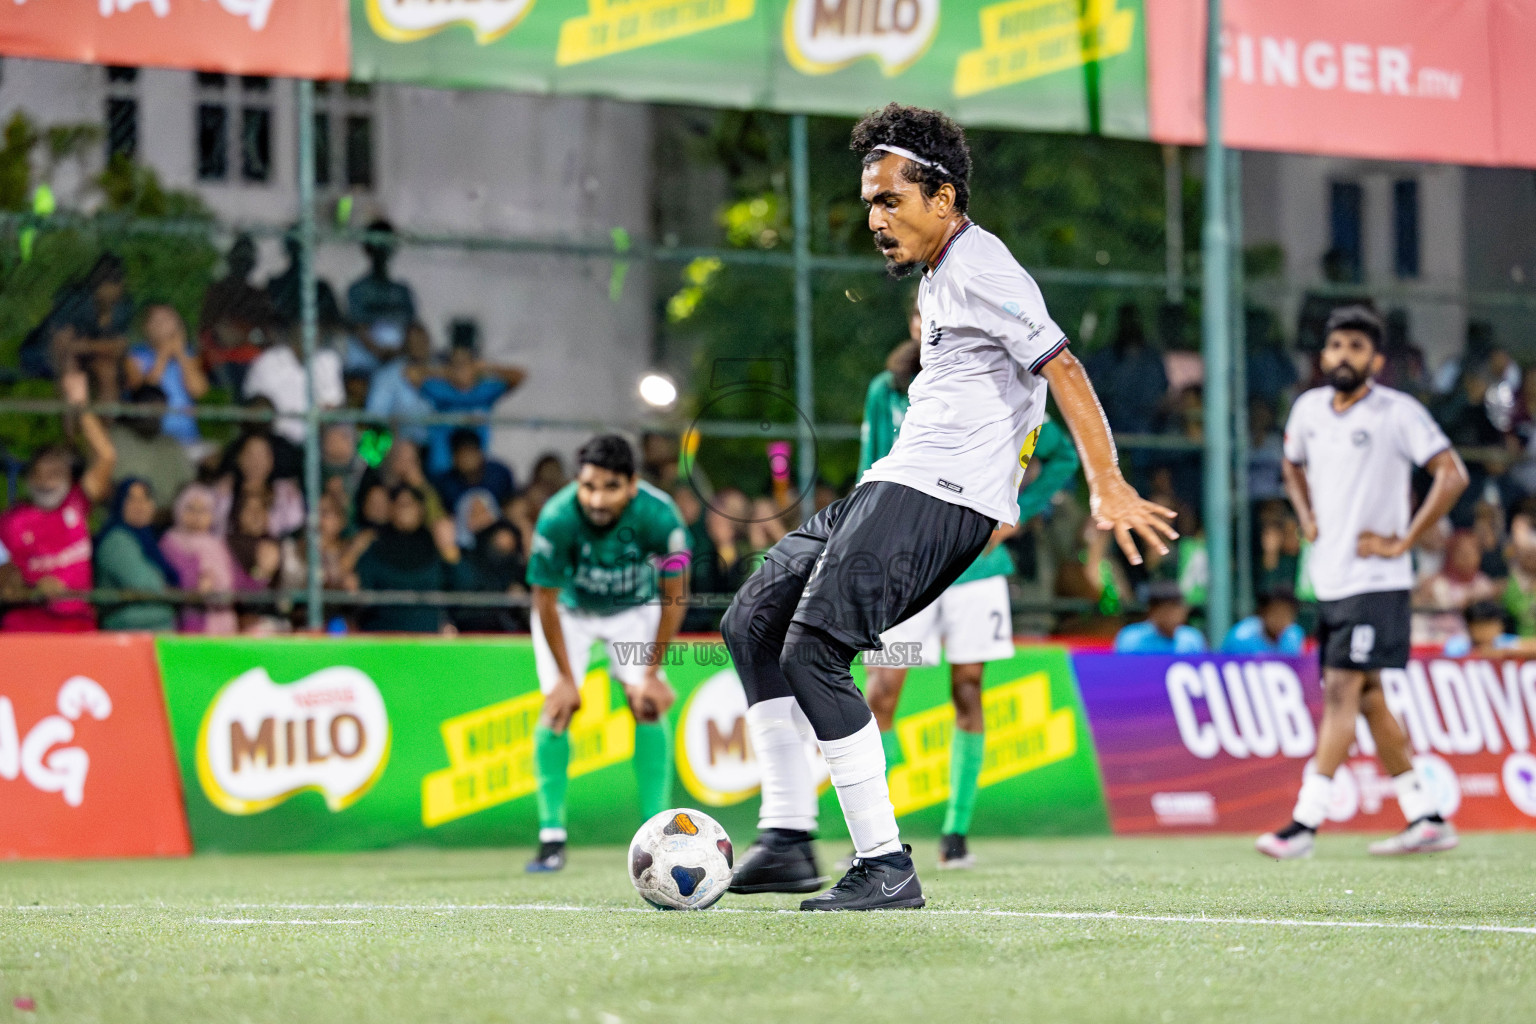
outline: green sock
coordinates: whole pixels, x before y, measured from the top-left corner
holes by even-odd
[[[904,761],[900,741],[897,732],[893,729],[881,731],[880,736],[888,771]]]
[[[672,784],[671,739],[669,722],[665,718],[655,723],[635,723],[634,760],[642,816],[647,819],[671,807]]]
[[[950,778],[950,796],[941,833],[966,835],[969,831],[977,797],[979,777],[984,758],[985,733],[972,733],[955,728],[952,735]]]
[[[536,795],[540,829],[557,829],[564,832],[566,824],[566,798],[570,752],[569,732],[557,734],[540,723],[535,729],[535,762],[537,781]]]

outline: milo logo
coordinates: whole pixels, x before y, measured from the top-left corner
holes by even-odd
[[[370,26],[379,37],[394,42],[410,42],[433,34],[456,22],[472,27],[477,44],[488,44],[511,30],[533,6],[535,0],[367,0],[366,9]]]
[[[746,722],[747,700],[735,670],[727,668],[710,677],[688,699],[679,720],[677,739],[677,767],[685,787],[694,798],[708,806],[729,806],[747,800],[761,789],[761,766],[750,744]],[[818,789],[829,781],[829,770],[814,739],[808,732],[804,738],[804,752]]]
[[[921,56],[937,34],[940,0],[791,0],[786,12],[784,32],[786,56],[797,69],[806,74],[830,73],[865,57],[875,59],[888,77],[901,73]]]
[[[265,669],[258,667],[241,674],[218,693],[205,715],[196,742],[197,777],[209,801],[226,813],[244,815],[262,812],[307,789],[321,793],[331,811],[339,812],[362,798],[382,774],[388,759],[390,736],[388,715],[378,687],[366,674],[352,667],[329,667],[285,686],[275,683]]]

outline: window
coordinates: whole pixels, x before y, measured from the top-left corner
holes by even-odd
[[[197,175],[200,181],[227,182],[232,178],[236,157],[241,181],[254,184],[269,183],[273,175],[272,152],[273,114],[271,102],[271,79],[263,76],[231,76],[220,73],[200,72],[194,76],[199,94],[194,119]]]
[[[247,107],[242,110],[241,125],[241,157],[242,179],[248,182],[266,182],[270,179],[271,163],[271,109],[263,107]]]
[[[1420,277],[1420,265],[1419,187],[1417,179],[1404,179],[1395,181],[1393,191],[1394,257],[1394,269],[1397,277],[1408,279]]]
[[[1362,218],[1363,196],[1361,184],[1353,182],[1335,182],[1331,184],[1330,207],[1331,247],[1340,282],[1358,282],[1362,280],[1363,265],[1362,250]]]
[[[373,92],[368,83],[348,83],[343,84],[316,83],[315,146],[315,179],[318,186],[338,186],[343,189],[370,189],[375,183],[373,126]]]
[[[200,104],[197,109],[197,176],[200,181],[222,181],[228,178],[228,147],[227,143],[229,131],[227,107],[217,104]]]
[[[139,110],[137,95],[138,69],[133,67],[112,66],[106,68],[107,94],[104,113],[105,123],[106,156],[109,161],[117,156],[132,160],[137,155]]]

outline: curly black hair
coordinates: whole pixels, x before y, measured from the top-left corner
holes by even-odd
[[[584,444],[578,453],[577,460],[580,465],[591,464],[622,476],[631,477],[636,476],[636,461],[633,449],[624,437],[614,434],[597,435]]]
[[[939,111],[893,103],[868,115],[853,128],[850,149],[863,155],[863,162],[866,166],[884,158],[886,154],[874,147],[888,145],[905,149],[943,168],[926,167],[911,161],[906,162],[902,175],[909,181],[919,186],[926,197],[932,198],[943,184],[950,183],[956,191],[955,209],[962,214],[967,212],[972,161],[964,131],[955,121]]]

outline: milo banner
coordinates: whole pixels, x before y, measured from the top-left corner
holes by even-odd
[[[531,843],[536,833],[533,733],[541,704],[528,640],[225,640],[168,638],[158,642],[164,689],[196,850],[351,850],[400,844],[499,845]],[[1086,722],[1064,650],[1042,647],[989,666],[984,700],[988,735],[975,834],[1104,832],[1107,821]],[[704,808],[742,839],[755,829],[760,772],[745,732],[745,697],[718,639],[696,639],[678,645],[666,671],[680,698],[673,710],[676,776],[673,803]],[[583,706],[573,720],[569,823],[573,843],[626,842],[640,821],[633,768],[633,720],[602,662],[583,681]],[[937,833],[947,796],[952,710],[948,703],[948,670],[942,667],[912,671],[896,722],[904,757],[891,776],[893,801],[912,831]],[[842,836],[842,817],[813,744],[806,751],[823,781],[822,835]]]
[[[354,77],[452,87],[501,87],[528,91],[597,94],[624,99],[855,115],[893,100],[947,109],[967,123],[1058,131],[1093,131],[1144,139],[1148,132],[1144,0],[611,0],[352,0],[352,56]]]
[[[1072,658],[1091,724],[1116,833],[1172,831],[1260,832],[1288,821],[1307,760],[1314,755],[1322,700],[1316,659],[1185,658],[1084,654]],[[1536,829],[1536,757],[1529,751],[1536,722],[1536,662],[1431,659],[1412,661],[1406,671],[1383,672],[1385,701],[1404,727],[1415,751],[1415,761],[1445,815],[1467,829]],[[1372,739],[1362,719],[1350,757],[1335,776],[1330,823],[1352,829],[1387,832],[1403,825],[1392,782],[1379,768]]]

